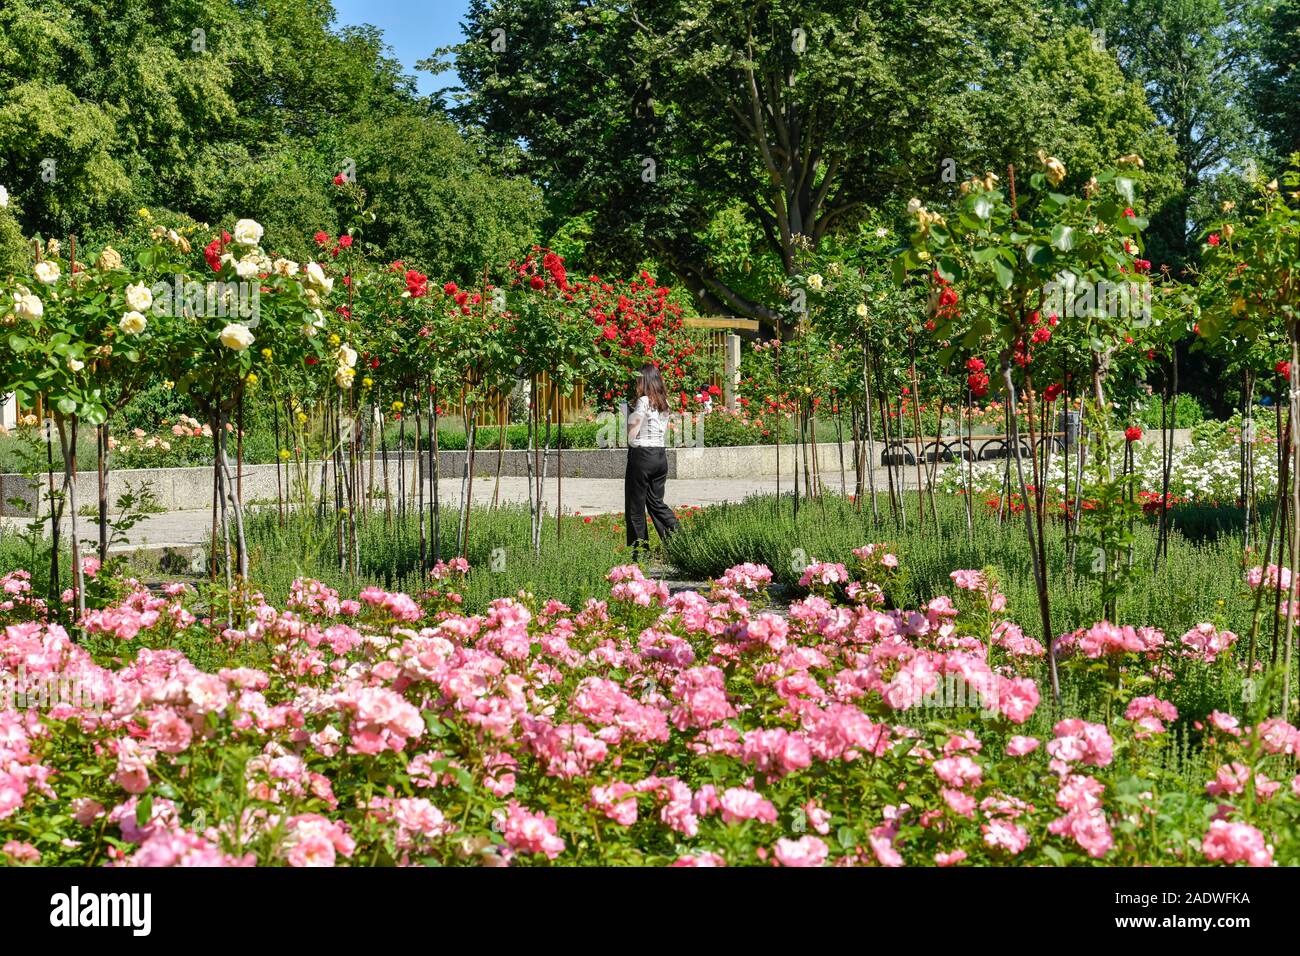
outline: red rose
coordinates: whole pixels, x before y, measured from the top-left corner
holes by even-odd
[[[459,289],[455,282],[447,282],[443,288],[444,293],[448,295],[455,295]]]
[[[353,237],[350,235],[341,235],[338,240],[338,245],[344,248],[350,248],[353,243]]]
[[[1046,388],[1043,393],[1045,401],[1049,403],[1054,402],[1060,395],[1063,391],[1064,387],[1062,383],[1053,383]]]
[[[319,245],[324,245],[328,242],[329,236],[325,231],[321,230],[316,232],[313,237],[315,242]]]
[[[1209,245],[1217,247],[1220,243],[1220,235],[1216,233],[1209,235],[1207,241]]]
[[[345,184],[346,180],[343,174],[340,173],[335,175],[333,179],[333,184],[340,187]]]
[[[1130,443],[1138,441],[1142,438],[1142,430],[1136,426],[1130,426],[1124,431],[1126,441]]]
[[[1275,372],[1280,376],[1287,379],[1290,379],[1290,362],[1286,360],[1281,360],[1275,364]]]

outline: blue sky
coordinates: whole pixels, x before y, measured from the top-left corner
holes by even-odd
[[[460,23],[468,6],[468,0],[332,0],[337,13],[336,26],[370,24],[380,28],[394,55],[416,79],[420,92],[426,94],[456,83],[457,79],[452,70],[437,76],[415,70],[415,63],[427,57],[438,47],[462,40]]]

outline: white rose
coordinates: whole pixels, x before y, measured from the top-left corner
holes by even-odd
[[[234,241],[240,245],[249,246],[257,246],[262,238],[264,231],[263,227],[255,221],[250,219],[241,219],[235,224],[233,235]]]
[[[137,311],[126,312],[119,323],[119,327],[126,335],[137,335],[143,332],[147,325],[147,321],[144,315]]]
[[[865,303],[861,303],[856,308],[856,314],[861,318],[867,318],[869,313],[868,307]]]
[[[293,261],[280,258],[275,260],[273,267],[276,274],[281,276],[290,277],[296,275],[299,271],[299,264]]]
[[[142,313],[148,310],[153,304],[152,291],[142,282],[134,285],[128,285],[125,291],[127,304],[130,310],[137,311]]]
[[[308,281],[322,291],[327,293],[332,290],[333,280],[325,275],[322,267],[317,262],[310,262],[306,268],[306,273]]]
[[[340,367],[353,368],[355,367],[358,356],[357,352],[348,345],[344,344],[337,351],[336,358]]]
[[[0,209],[7,208],[9,201],[9,195],[7,190],[4,186],[0,186]]]
[[[67,365],[72,372],[76,373],[80,371],[84,368],[84,362],[71,357],[69,357],[67,361]]]
[[[14,295],[14,312],[20,318],[25,318],[34,320],[40,318],[43,314],[43,304],[40,298],[31,293],[23,293]]]
[[[924,208],[921,202],[918,198],[911,198],[907,204],[906,211],[908,215],[916,215]]]
[[[237,323],[231,323],[224,328],[219,338],[223,345],[235,351],[242,351],[248,348],[254,341],[254,336],[247,326]]]
[[[237,275],[242,279],[249,279],[258,275],[261,271],[261,265],[257,258],[252,256],[247,256],[235,262],[235,270]]]
[[[335,380],[338,387],[342,389],[350,389],[356,373],[354,369],[340,366],[335,373]]]
[[[303,326],[303,334],[307,337],[313,337],[326,326],[326,320],[320,309],[314,309],[313,313],[315,317],[312,321]]]
[[[821,290],[823,283],[823,277],[819,274],[813,274],[808,277],[807,281],[810,288],[815,291]]]
[[[56,283],[61,275],[61,271],[57,263],[46,260],[37,263],[34,267],[34,273],[37,280],[43,284],[48,285],[52,285]]]

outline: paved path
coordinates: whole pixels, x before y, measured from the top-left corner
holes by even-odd
[[[173,511],[144,517],[128,534],[128,543],[110,549],[115,552],[133,551],[139,548],[188,550],[205,544],[211,529],[211,511],[207,507],[196,510]],[[774,493],[777,488],[775,476],[755,476],[750,478],[674,479],[667,482],[665,500],[675,509],[685,505],[705,506],[730,501],[740,501],[749,496]],[[622,479],[566,478],[563,482],[563,506],[566,513],[578,512],[584,515],[623,512],[624,492]],[[528,479],[503,477],[501,481],[501,502],[526,503],[528,499]],[[476,504],[491,504],[496,480],[480,477],[474,480],[473,499]],[[455,504],[459,500],[460,479],[444,479],[439,482],[440,498],[445,503]],[[83,539],[97,537],[97,522],[90,518],[80,518],[78,531]],[[555,507],[557,481],[549,478],[545,485],[545,496],[551,510]],[[839,492],[839,476],[837,471],[824,476],[827,490]],[[23,524],[24,518],[0,518],[7,530]],[[884,492],[886,479],[883,469],[876,473],[877,487]],[[781,490],[786,493],[791,487],[790,476],[783,476]],[[854,476],[850,471],[846,479],[848,489],[853,488]],[[70,523],[65,517],[63,525],[65,534],[69,533]],[[913,487],[916,477],[914,468],[908,476]]]

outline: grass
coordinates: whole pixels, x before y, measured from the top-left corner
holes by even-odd
[[[608,596],[605,577],[612,566],[631,560],[624,542],[621,516],[565,517],[558,541],[553,514],[544,522],[540,555],[529,548],[529,516],[526,506],[509,506],[496,509],[475,509],[472,515],[468,556],[472,571],[461,591],[466,611],[484,611],[493,599],[527,590],[543,600],[553,598],[579,609],[587,598]],[[275,508],[255,510],[247,523],[251,576],[272,604],[283,601],[295,577],[314,577],[349,595],[370,584],[417,593],[429,585],[419,574],[419,523],[413,511],[393,516],[391,528],[381,513],[359,524],[359,576],[356,581],[339,568],[337,525],[301,514],[287,517],[283,528]],[[440,521],[441,557],[455,557],[457,511],[444,508]],[[426,511],[427,554],[432,565],[432,518]]]
[[[908,494],[907,528],[896,528],[886,511],[879,526],[874,526],[869,511],[858,512],[849,500],[829,495],[821,502],[801,502],[798,520],[794,519],[791,499],[762,496],[706,509],[669,546],[669,558],[686,577],[714,578],[733,565],[749,560],[770,566],[777,581],[795,583],[806,561],[852,561],[851,549],[876,540],[893,544],[905,572],[900,592],[890,596],[898,607],[917,607],[953,588],[948,574],[954,569],[993,567],[1014,617],[1031,634],[1041,631],[1029,549],[1020,517],[1003,524],[981,508],[976,512],[972,534],[968,535],[964,510],[958,497],[940,497],[938,523],[928,513],[924,528],[918,526],[916,497]],[[1252,608],[1241,575],[1241,540],[1225,510],[1208,510],[1203,520],[1187,520],[1170,535],[1169,558],[1154,575],[1155,525],[1138,526],[1134,562],[1146,570],[1119,605],[1122,622],[1157,625],[1177,637],[1201,621],[1214,620],[1241,634],[1248,633]],[[1095,622],[1101,612],[1097,585],[1088,573],[1092,555],[1080,553],[1077,568],[1069,569],[1062,525],[1053,523],[1046,529],[1053,630],[1059,633]]]

